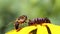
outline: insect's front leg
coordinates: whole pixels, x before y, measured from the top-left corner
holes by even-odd
[[[19,27],[19,23],[16,22],[15,24],[15,28],[17,32],[22,28]]]
[[[17,32],[21,30],[23,28],[19,28],[15,31]]]

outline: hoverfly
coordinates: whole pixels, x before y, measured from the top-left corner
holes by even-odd
[[[24,15],[20,16],[16,21],[15,24],[15,28],[18,32],[21,28],[20,26],[19,28],[19,24],[23,24],[25,21],[26,23],[27,17],[26,15]]]

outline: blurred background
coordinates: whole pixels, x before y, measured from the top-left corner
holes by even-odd
[[[21,15],[27,15],[29,19],[36,18],[37,18],[41,17],[39,18],[44,17],[48,17],[51,21],[51,23],[58,25],[60,25],[60,0],[0,0],[0,34],[5,34],[5,32],[7,32],[15,27],[13,25],[15,19],[19,17]]]

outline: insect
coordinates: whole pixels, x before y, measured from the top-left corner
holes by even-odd
[[[49,19],[47,18],[37,18],[30,20],[29,18],[28,22],[28,26],[33,25],[39,24],[42,25],[42,23],[51,23]],[[27,17],[26,15],[24,15],[20,16],[16,21],[15,24],[15,28],[18,32],[21,28],[20,26],[19,28],[19,25],[24,23],[25,21],[26,23]]]
[[[37,26],[35,25],[38,24],[42,25],[44,23],[51,23],[49,19],[47,18],[36,18],[31,20],[30,20],[28,24],[30,25],[28,26],[33,25]],[[36,31],[38,30],[34,30],[29,33],[30,34],[36,34]],[[46,25],[45,25],[48,30],[48,33],[51,33],[49,27]]]
[[[44,23],[51,23],[49,19],[47,18],[37,18],[30,20],[28,24],[31,25],[39,24],[42,25]]]
[[[16,30],[18,31],[22,28],[20,27],[19,26],[19,25],[24,23],[25,21],[26,23],[27,17],[26,15],[23,15],[21,16],[16,20],[15,25],[14,25]]]

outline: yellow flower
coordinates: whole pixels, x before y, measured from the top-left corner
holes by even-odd
[[[35,26],[29,26],[25,27],[19,31],[17,33],[16,30],[12,30],[6,33],[7,34],[29,34],[29,32],[31,32],[33,30],[37,29],[37,33],[35,34],[48,34],[48,32],[46,26],[43,25],[47,25],[49,28],[52,34],[60,34],[60,26],[55,25],[47,23],[46,23],[44,24],[42,25],[44,26],[39,25]]]
[[[52,34],[60,34],[60,26],[52,24],[46,24],[48,25],[50,29]]]
[[[37,28],[34,26],[28,26],[24,28],[17,32],[15,31],[17,30],[12,30],[6,33],[7,34],[29,34],[29,32]]]

